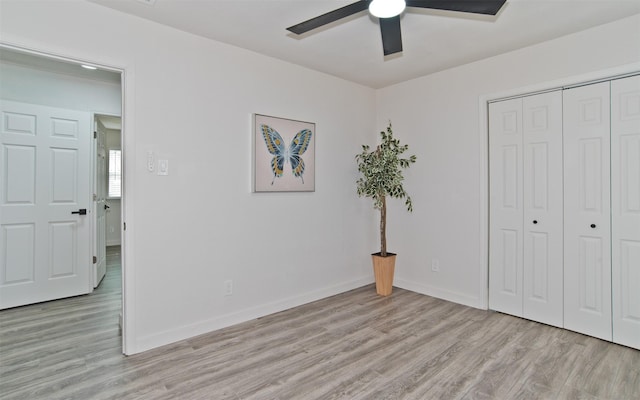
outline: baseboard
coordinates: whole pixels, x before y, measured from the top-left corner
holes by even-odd
[[[217,330],[292,308],[351,290],[373,283],[372,277],[368,276],[345,283],[321,289],[243,310],[185,326],[142,337],[136,340],[135,348],[130,354],[134,354]]]
[[[420,284],[415,282],[402,279],[394,278],[394,286],[404,289],[449,301],[471,307],[481,309],[486,309],[481,300],[477,297],[472,296],[427,285]]]

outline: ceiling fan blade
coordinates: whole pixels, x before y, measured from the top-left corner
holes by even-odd
[[[299,35],[307,32],[327,24],[334,22],[367,9],[371,0],[362,0],[348,5],[300,23],[287,28],[286,29],[294,33]]]
[[[380,18],[379,21],[382,38],[384,56],[397,53],[402,51],[402,43],[400,23],[400,16],[397,16],[389,18]]]
[[[424,8],[474,13],[492,15],[496,15],[507,0],[406,0],[406,6],[411,7]]]

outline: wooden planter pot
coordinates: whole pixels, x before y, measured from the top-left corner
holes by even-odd
[[[388,253],[386,257],[381,257],[379,252],[372,255],[377,294],[383,296],[387,296],[392,293],[393,281],[395,266],[396,254]]]

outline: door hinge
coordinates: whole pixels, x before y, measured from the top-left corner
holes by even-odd
[[[97,257],[95,256],[93,256],[93,264],[96,264],[97,262]]]
[[[95,130],[93,134],[95,140],[96,138],[97,140],[97,133]]]
[[[97,195],[95,194],[93,194],[93,201],[97,201]]]
[[[126,222],[124,222],[123,225],[123,230],[127,231],[126,230]]]

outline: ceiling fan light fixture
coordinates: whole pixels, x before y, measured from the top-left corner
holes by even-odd
[[[406,4],[404,0],[373,0],[369,5],[369,12],[374,16],[380,18],[390,18],[399,15],[405,10]]]

